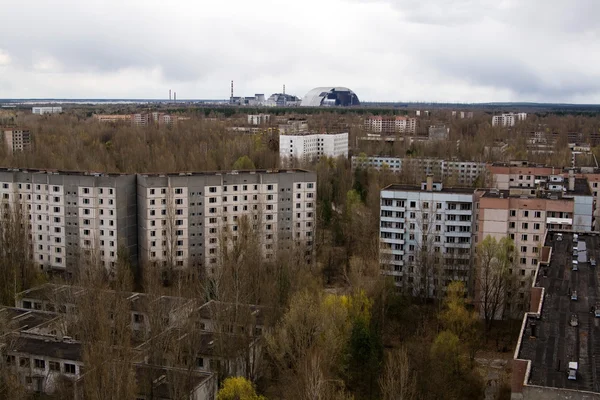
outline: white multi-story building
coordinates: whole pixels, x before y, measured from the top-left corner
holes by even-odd
[[[138,220],[140,259],[145,265],[154,264],[172,265],[176,267],[205,267],[208,274],[214,273],[221,261],[223,241],[234,241],[248,229],[258,233],[262,253],[267,260],[275,256],[278,247],[296,245],[306,246],[306,256],[311,257],[316,217],[316,177],[314,173],[301,170],[276,170],[239,173],[235,172],[162,175],[138,175]]]
[[[390,134],[397,133],[409,133],[414,134],[416,131],[416,118],[412,118],[400,116],[392,117],[374,116],[364,120],[365,129],[369,132],[374,133],[386,133]]]
[[[28,150],[31,148],[32,140],[31,134],[29,130],[25,129],[9,128],[2,128],[1,130],[4,142],[7,150],[11,153]]]
[[[60,107],[33,107],[32,109],[32,113],[35,114],[41,115],[45,114],[49,114],[62,113],[62,107],[58,106]]]
[[[317,159],[323,156],[328,157],[348,157],[348,132],[336,134],[311,134],[289,135],[280,135],[279,140],[280,158],[282,165],[289,165],[294,158],[305,162]]]
[[[430,177],[421,186],[403,185],[391,185],[381,190],[380,241],[380,262],[383,273],[394,277],[396,285],[412,295],[419,295],[427,297],[440,297],[445,287],[453,280],[463,281],[468,285],[471,274],[472,254],[471,249],[475,226],[474,215],[475,204],[474,190],[470,189],[445,188]]]
[[[514,126],[516,122],[526,120],[527,116],[527,113],[508,113],[506,114],[498,115],[492,117],[492,126],[497,126],[510,127]]]

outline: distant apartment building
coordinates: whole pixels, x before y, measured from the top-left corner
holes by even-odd
[[[444,125],[432,126],[434,125],[428,127],[428,136],[429,140],[446,140],[449,138],[449,134],[450,128],[448,128]]]
[[[157,112],[150,113],[142,113],[119,115],[101,115],[97,114],[93,117],[100,122],[112,123],[125,122],[137,126],[147,126],[152,122],[159,125],[171,125],[183,119],[182,117],[173,116],[169,114]]]
[[[412,118],[401,116],[393,116],[389,117],[385,116],[374,116],[364,120],[365,130],[372,133],[382,133],[386,134],[405,133],[414,134],[416,131],[416,118]]]
[[[452,111],[452,117],[463,119],[472,119],[474,114],[472,111]]]
[[[147,126],[151,120],[151,114],[143,113],[135,113],[137,114],[132,114],[131,118],[132,120],[132,124],[138,126]]]
[[[30,232],[33,260],[44,270],[60,271],[68,273],[78,268],[83,259],[92,259],[108,267],[114,266],[119,248],[128,252],[133,262],[137,261],[136,210],[135,175],[119,175],[76,173],[61,173],[49,171],[33,170],[1,169],[0,174],[0,195],[3,203],[8,207],[14,209],[20,205],[23,218],[26,222]]]
[[[279,124],[278,128],[281,135],[291,135],[304,133],[308,133],[309,129],[308,124],[306,120],[289,120],[284,124]]]
[[[384,167],[395,173],[409,173],[416,179],[422,181],[429,175],[433,175],[435,179],[442,181],[449,181],[454,184],[466,186],[473,186],[478,180],[483,184],[488,181],[487,167],[485,163],[472,162],[450,161],[441,159],[429,158],[396,157],[364,156],[352,156],[352,168],[373,168],[381,171]]]
[[[241,233],[243,220],[259,234],[262,253],[266,259],[272,259],[279,245],[293,243],[306,246],[306,256],[310,258],[316,220],[316,174],[301,170],[265,170],[253,172],[196,173],[165,175],[138,175],[137,185],[138,201],[138,231],[140,258],[143,265],[172,263],[174,267],[197,267],[204,266],[209,274],[214,273],[220,262],[222,241],[228,238],[235,240]]]
[[[32,109],[32,113],[35,114],[41,115],[45,114],[49,114],[62,113],[62,107],[33,107]]]
[[[517,122],[521,121],[525,121],[527,117],[527,113],[506,113],[508,114],[503,114],[492,117],[492,126],[512,127]]]
[[[95,113],[94,118],[100,122],[116,123],[120,122],[124,122],[131,123],[131,115],[127,114],[128,115],[104,115],[96,114]]]
[[[288,165],[295,159],[306,162],[324,157],[348,157],[348,132],[336,134],[309,134],[287,135],[280,135],[279,140],[280,160],[283,165]]]
[[[396,286],[410,294],[428,297],[440,297],[445,287],[453,280],[464,281],[468,288],[472,267],[472,240],[475,225],[474,214],[475,204],[474,189],[445,188],[430,177],[427,181],[419,186],[393,184],[381,190],[380,245],[380,260],[382,272],[393,277]]]
[[[1,128],[0,130],[2,134],[3,140],[8,152],[12,154],[16,152],[26,151],[31,149],[32,143],[32,137],[31,133],[28,129],[16,128]]]
[[[248,124],[253,125],[264,125],[269,123],[270,121],[271,116],[268,114],[250,114],[247,116],[248,120]]]

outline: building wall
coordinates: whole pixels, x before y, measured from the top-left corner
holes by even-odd
[[[31,148],[32,140],[30,131],[25,129],[3,129],[2,132],[5,145],[9,153],[13,153],[19,151],[29,150]]]
[[[471,248],[474,223],[474,194],[451,193],[432,191],[422,191],[388,190],[384,189],[381,194],[380,239],[380,262],[384,273],[393,276],[397,286],[416,294],[422,289],[427,297],[440,296],[439,290],[447,285],[452,280],[463,280],[469,288],[471,265]],[[428,272],[419,269],[423,263],[419,259],[425,254],[430,258],[438,258],[443,265],[441,274],[427,281],[421,281]]]
[[[380,170],[386,165],[391,172],[398,173],[402,172],[403,168],[413,173],[416,179],[425,179],[427,175],[433,175],[435,179],[442,180],[447,179],[452,181],[457,184],[472,186],[484,173],[487,178],[487,169],[485,163],[470,162],[448,161],[439,159],[419,158],[382,157],[374,156],[367,157],[361,156],[352,156],[352,168],[373,168]]]
[[[289,163],[292,157],[305,162],[320,158],[322,156],[331,157],[348,156],[348,133],[342,133],[338,134],[318,134],[296,135],[280,135],[279,139],[280,155],[281,162],[285,165]]]
[[[32,109],[32,113],[41,115],[46,114],[61,113],[62,111],[62,107],[33,107]]]
[[[259,232],[261,251],[265,258],[272,258],[279,246],[292,241],[312,248],[316,214],[316,177],[314,173],[300,171],[261,172],[204,174],[183,174],[176,176],[155,176],[139,175],[138,180],[138,207],[139,213],[138,232],[141,259],[144,264],[155,262],[162,263],[173,261],[176,267],[204,266],[210,275],[219,264],[222,241],[239,236],[242,219],[246,219],[254,231]]]

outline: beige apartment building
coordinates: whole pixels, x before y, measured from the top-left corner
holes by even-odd
[[[25,151],[30,149],[32,145],[32,137],[31,133],[28,129],[16,128],[2,128],[2,136],[6,147],[8,151],[12,154],[16,152]]]
[[[374,116],[365,120],[364,125],[366,130],[373,133],[384,133],[388,134],[401,133],[407,133],[414,134],[416,131],[417,119],[401,116],[390,117],[380,116]]]
[[[565,169],[556,167],[552,167],[539,164],[531,164],[525,161],[513,161],[509,163],[501,163],[491,164],[487,166],[488,171],[492,182],[491,187],[501,190],[508,190],[511,188],[534,188],[539,184],[549,183],[553,189],[559,189],[568,178],[570,173],[578,179],[585,179],[589,188],[592,197],[593,209],[591,226],[593,230],[600,230],[600,170],[596,168]]]

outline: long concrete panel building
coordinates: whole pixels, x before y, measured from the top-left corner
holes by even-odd
[[[132,263],[146,265],[172,262],[173,267],[207,267],[208,273],[217,266],[220,242],[225,233],[231,238],[237,237],[242,218],[246,216],[254,231],[260,231],[262,252],[266,258],[272,257],[283,240],[306,245],[307,257],[311,256],[316,218],[316,173],[300,170],[272,170],[140,175],[128,174],[108,174],[62,171],[0,169],[0,199],[3,209],[21,210],[22,220],[29,231],[31,257],[42,270],[62,272],[68,274],[75,272],[84,260],[94,260],[109,268],[115,266],[119,255],[127,256]]]

